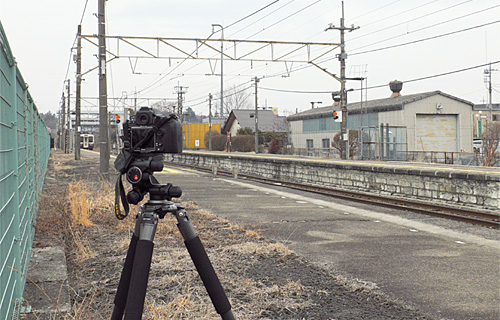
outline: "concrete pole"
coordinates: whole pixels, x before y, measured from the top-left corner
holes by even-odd
[[[212,149],[212,110],[212,95],[213,94],[209,93],[209,151],[213,150]]]
[[[109,166],[110,154],[109,149],[108,126],[107,90],[106,67],[106,50],[105,37],[106,33],[105,22],[105,0],[98,0],[98,34],[99,56],[99,119],[100,123],[99,127],[100,145],[99,147],[100,151],[100,172],[106,175],[109,171]]]
[[[220,117],[222,118],[224,113],[223,98],[223,91],[224,93],[223,84],[223,57],[224,59],[223,50],[224,31],[224,29],[221,25],[221,35],[222,39],[221,44],[221,76],[220,95],[221,95],[220,100],[221,107],[220,108]]]
[[[256,76],[254,79],[255,83],[255,151],[256,155],[259,151],[258,149],[259,145],[258,123],[258,95],[257,97],[258,91],[258,84],[259,80]]]
[[[63,91],[62,100],[62,112],[61,131],[61,144],[60,146],[62,151],[65,152],[66,148],[66,101],[65,94]]]
[[[359,28],[360,27],[345,27],[344,20],[344,3],[342,0],[342,16],[340,20],[340,27],[336,27],[331,24],[326,30],[335,29],[340,31],[341,35],[341,52],[338,56],[341,66],[341,74],[340,78],[335,77],[341,84],[340,96],[341,98],[340,105],[342,113],[341,134],[341,159],[349,159],[349,145],[347,129],[347,101],[346,82],[345,71],[347,55],[345,49],[345,32],[346,30],[350,32]]]
[[[221,31],[221,76],[220,95],[220,116],[222,119],[223,115],[223,108],[224,110],[223,103],[223,61],[224,55],[223,51],[224,33],[224,27],[220,24],[212,24],[212,32],[214,32],[213,29],[213,27],[220,27]]]
[[[77,51],[76,62],[77,66],[76,73],[76,104],[75,108],[76,113],[75,126],[75,160],[80,160],[80,145],[81,123],[81,25],[78,25],[77,44]]]
[[[67,127],[66,138],[66,146],[65,153],[70,153],[70,145],[71,123],[70,103],[70,81],[68,78],[67,83]]]
[[[339,58],[341,66],[340,73],[341,73],[340,80],[341,88],[340,92],[341,96],[341,109],[342,113],[341,132],[341,159],[348,159],[348,143],[349,145],[347,130],[347,95],[345,87],[346,82],[345,75],[345,69],[346,65],[345,61],[346,57],[345,46],[345,40],[344,36],[345,32],[344,19],[344,4],[342,1],[342,16],[340,21],[341,27],[340,26],[341,40],[341,52]]]

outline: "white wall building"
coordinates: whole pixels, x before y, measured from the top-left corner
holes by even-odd
[[[379,127],[387,124],[391,127],[401,127],[406,128],[406,141],[407,151],[471,152],[472,152],[473,122],[472,103],[439,91],[430,92],[408,95],[396,95],[390,98],[347,104],[348,115],[347,130],[358,130],[362,127]],[[290,141],[294,148],[331,148],[331,142],[336,133],[340,131],[340,123],[334,121],[332,116],[333,110],[340,110],[339,105],[312,109],[288,117]]]

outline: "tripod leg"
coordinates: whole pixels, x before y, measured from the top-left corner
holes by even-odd
[[[132,268],[138,240],[139,238],[134,234],[132,237],[127,254],[123,268],[116,295],[114,301],[114,308],[111,319],[114,320],[123,320],[123,314],[125,309],[126,301],[129,289],[131,275],[132,273]]]
[[[206,289],[218,314],[219,314],[223,320],[235,320],[234,316],[231,310],[231,306],[224,291],[200,239],[199,239],[185,210],[180,207],[175,213],[178,222],[177,225],[184,239],[185,244]]]
[[[139,237],[137,243],[136,251],[130,281],[125,310],[125,320],[140,320],[142,316],[150,269],[154,245],[153,242],[156,230],[158,219],[158,217],[155,213],[146,211],[141,214],[138,222],[140,226]]]

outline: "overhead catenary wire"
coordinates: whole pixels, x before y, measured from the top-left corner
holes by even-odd
[[[500,60],[492,62],[460,69],[442,73],[406,80],[402,80],[403,83],[409,83],[421,81],[448,75],[454,74],[471,70],[483,67],[500,63]],[[278,92],[300,94],[325,94],[332,93],[333,90],[323,91],[309,91],[291,90],[271,88],[264,87],[260,87],[258,89]],[[382,88],[387,86],[387,84],[380,84],[382,85],[376,85],[367,87],[362,90],[368,90],[373,89]],[[358,89],[351,89],[354,91],[360,91],[359,87]]]
[[[311,7],[316,4],[322,1],[323,0],[318,0],[313,3],[308,5],[289,15],[270,25],[255,33],[248,37],[246,38],[248,39],[270,28],[292,17],[299,13],[300,13]]]
[[[271,6],[280,1],[281,0],[276,0],[271,3],[261,8],[246,16],[245,17],[238,20],[234,22],[227,26],[225,27],[228,28],[229,28],[241,22],[258,13],[266,9]]]
[[[384,50],[391,49],[408,45],[422,42],[444,37],[476,29],[495,24],[500,22],[500,20],[496,20],[484,24],[478,25],[471,27],[450,32],[429,37],[408,42],[398,44],[379,48],[374,49],[360,52],[350,53],[351,56],[358,55],[375,52]]]
[[[467,31],[486,26],[496,23],[500,22],[500,20],[492,22],[459,30],[447,33],[413,41],[405,43],[387,47],[376,49],[370,50],[365,52],[350,54],[355,55],[378,51],[394,48],[407,45],[438,38],[451,35],[458,33]],[[444,75],[465,71],[479,67],[485,66],[486,65],[482,65],[473,67],[459,70],[446,73],[422,78],[404,81],[407,82],[412,82]],[[296,72],[311,67],[311,65],[306,65],[297,69],[275,74],[267,77],[267,78],[280,76],[284,74],[289,73]],[[281,90],[281,92],[296,93],[316,93],[314,94],[329,93],[325,91],[320,91],[316,92],[308,91],[303,92],[291,90]],[[386,84],[378,86],[373,86],[365,89],[372,89],[386,86]],[[260,87],[264,90],[276,91],[280,91],[279,89],[275,89]],[[322,60],[321,63],[329,61],[336,58],[327,58],[329,59]],[[355,89],[356,91],[360,89]]]
[[[226,29],[235,25],[264,10],[278,2],[280,1],[278,0],[277,0],[265,6],[242,18],[231,24],[224,29]],[[180,62],[176,67],[158,80],[154,80],[154,83],[148,85],[143,89],[138,92],[143,92],[164,79],[179,67],[186,61],[187,61],[187,58],[186,58]],[[204,44],[202,43],[198,45],[196,49],[192,51],[190,55],[192,55]],[[217,32],[213,32],[208,36],[206,40],[209,40]],[[197,66],[201,64],[203,62],[201,62],[186,70],[187,71],[188,71]],[[162,86],[163,84],[159,85]]]
[[[245,39],[249,39],[257,34],[282,22],[286,20],[312,6],[322,1],[323,0],[318,0],[313,3],[306,6],[286,17],[273,24],[254,34]],[[171,71],[157,82],[162,81],[165,77],[169,75],[183,63],[188,59],[186,58]],[[200,62],[184,71],[186,72],[198,66],[204,62]],[[289,4],[296,0],[292,0],[274,11],[272,13]],[[153,90],[165,84],[158,84]],[[224,50],[231,50],[234,46],[230,47]],[[242,22],[245,18],[238,20],[238,22]],[[231,36],[235,34],[244,29],[244,28],[231,35]],[[210,37],[217,32],[213,32],[209,37]],[[229,26],[232,26],[237,23],[233,23]],[[263,11],[260,9],[255,12]],[[190,55],[197,51],[195,50]],[[139,92],[142,92],[146,89],[144,89]],[[270,3],[272,4],[277,3],[276,2]],[[264,8],[270,7],[269,5]],[[228,27],[223,28],[226,29],[230,27]],[[252,15],[246,16],[248,17]],[[218,32],[221,30],[217,31]],[[148,89],[150,88],[145,88]]]
[[[367,47],[384,42],[398,38],[403,36],[407,36],[409,34],[417,32],[438,26],[461,19],[468,17],[494,9],[500,7],[500,4],[490,7],[473,12],[457,17],[443,21],[427,26],[410,31],[408,31],[403,34],[398,35],[388,38],[369,44],[351,50],[355,51],[366,47]],[[355,39],[351,39],[351,41],[353,40]]]
[[[415,18],[405,22],[398,24],[382,29],[368,33],[369,34],[373,34],[397,26],[426,17],[454,8],[469,2],[476,1],[474,0],[467,0],[460,3],[456,4],[437,10]],[[475,14],[483,12],[489,10],[493,9],[499,6],[499,5],[484,9],[459,17],[454,18],[449,20],[425,27],[413,31],[409,33],[411,33],[424,30],[435,26],[453,21]],[[433,0],[422,5],[406,10],[401,13],[406,13],[422,7],[440,0]],[[381,41],[380,42],[389,40],[395,38],[409,34],[407,33]],[[362,35],[362,36],[351,39],[347,42],[349,43],[354,40],[364,37],[366,35]],[[374,12],[386,6],[386,5],[383,6],[371,11]],[[329,61],[333,59],[329,59],[321,62]],[[366,15],[365,13],[360,16]],[[304,69],[303,67],[299,70]],[[380,43],[377,42],[373,44]],[[360,48],[367,47],[364,46]],[[306,68],[310,66],[306,66]]]
[[[425,14],[403,22],[399,23],[377,30],[352,38],[351,38],[345,42],[349,44],[358,39],[362,38],[366,36],[371,35],[399,26],[439,13],[455,8],[462,5],[477,0],[467,0],[460,3],[455,4],[435,11],[429,12]],[[458,17],[442,22],[415,30],[383,40],[367,45],[354,49],[354,51],[363,48],[379,43],[400,37],[408,35],[408,34],[420,31],[446,23],[460,19],[474,14],[479,13],[496,8],[499,5],[485,9],[481,10],[462,16]],[[435,2],[440,0],[434,0],[419,6],[409,9],[397,14],[398,15],[409,12],[427,5]],[[374,24],[372,22],[362,26],[365,28],[368,25]],[[392,15],[396,17],[396,14]]]
[[[68,62],[65,77],[64,75],[63,87],[62,91],[64,91],[65,86],[65,82],[68,77],[70,67],[72,59],[73,49],[77,40],[78,34],[76,34],[71,46]],[[80,25],[82,24],[86,11],[88,3],[88,0],[86,0],[83,11],[81,17],[80,21]]]
[[[355,53],[351,53],[348,55],[352,56],[381,51],[400,47],[422,42],[444,37],[484,27],[495,24],[500,22],[500,20],[496,20],[491,22],[462,29],[446,33],[424,38],[412,41],[384,47],[369,50]],[[306,66],[299,67],[294,70],[283,72],[277,73],[268,77],[276,77],[306,69],[311,67],[314,65],[304,65]],[[336,57],[330,57],[316,62],[318,63],[324,63],[338,58]]]
[[[293,13],[273,24],[256,33],[251,36],[250,36],[245,39],[249,39],[255,35],[263,31],[280,23],[288,19],[314,5],[322,1],[323,0],[318,0],[308,5]],[[269,14],[265,16],[265,17],[277,11],[287,5],[295,1],[296,0],[292,0],[287,3]],[[197,64],[186,70],[185,69],[186,72],[198,66],[204,62],[201,62]],[[234,46],[230,47],[225,49],[225,50],[229,50],[233,48]],[[246,27],[234,33],[231,36],[246,28]],[[238,20],[242,22],[242,19]],[[183,62],[186,60],[184,58]],[[234,23],[230,25],[234,25]],[[225,29],[229,27],[224,28]],[[274,1],[273,4],[275,3]],[[257,20],[258,21],[261,19]]]

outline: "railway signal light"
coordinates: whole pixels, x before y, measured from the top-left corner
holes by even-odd
[[[333,116],[334,122],[342,122],[342,111],[333,111]]]
[[[116,115],[116,122],[117,124],[120,123],[120,115]]]

